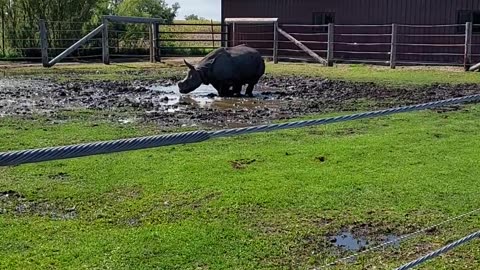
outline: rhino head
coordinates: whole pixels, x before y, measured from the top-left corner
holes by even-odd
[[[179,89],[180,93],[185,94],[189,93],[197,89],[202,83],[202,78],[200,72],[191,64],[184,60],[185,65],[189,68],[189,70],[187,76],[181,81],[178,84]]]

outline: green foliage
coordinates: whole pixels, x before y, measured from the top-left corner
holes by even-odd
[[[177,11],[179,7],[178,5],[174,5],[171,7],[168,6],[164,0],[125,0],[120,3],[117,9],[117,14],[121,16],[149,17],[158,18],[163,18],[166,23],[172,23]]]
[[[161,33],[162,44],[165,48],[162,49],[162,55],[179,55],[200,56],[204,56],[213,50],[213,48],[221,47],[221,29],[219,22],[215,22],[201,18],[198,20],[176,20],[177,25],[167,25],[162,27],[163,31],[168,32],[175,32],[175,34],[169,33]],[[189,33],[187,34],[181,34],[183,33]]]
[[[202,17],[198,17],[200,16],[194,14],[190,14],[190,15],[185,16],[185,20],[190,21],[205,21],[206,19]]]
[[[166,22],[172,22],[179,7],[178,3],[168,7],[164,0],[48,0],[18,0],[12,1],[0,0],[0,19],[4,24],[0,31],[0,38],[4,36],[5,48],[0,49],[0,54],[6,53],[3,57],[14,55],[28,57],[36,57],[40,56],[39,28],[38,23],[41,18],[47,20],[49,48],[59,48],[58,52],[53,49],[52,54],[58,53],[64,48],[69,46],[101,23],[101,17],[108,14],[130,16],[157,17],[165,18]],[[99,40],[89,45],[93,47],[99,47]],[[131,28],[132,33],[139,29]]]
[[[40,50],[32,48],[39,48],[39,38],[38,23],[39,19],[46,19],[53,22],[49,26],[51,35],[49,39],[67,39],[71,37],[71,33],[58,32],[65,29],[66,25],[57,21],[86,21],[90,20],[92,12],[98,7],[98,5],[107,0],[45,0],[41,1],[35,0],[23,0],[7,1],[3,0],[0,4],[0,10],[3,10],[1,19],[3,20],[5,32],[1,34],[5,36],[5,47],[15,49],[18,54],[26,56],[38,56]],[[60,44],[52,43],[51,47],[60,46]],[[82,29],[82,25],[76,27]]]

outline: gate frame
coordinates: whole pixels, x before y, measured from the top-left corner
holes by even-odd
[[[265,25],[273,24],[274,37],[273,44],[273,61],[276,65],[278,62],[278,28],[279,30],[278,18],[225,18],[224,22],[227,26],[232,24],[232,45],[235,46],[236,25],[239,24],[267,24]],[[228,41],[226,46],[228,48]]]
[[[109,22],[127,23],[146,24],[150,25],[149,29],[150,35],[149,34],[150,43],[149,41],[150,49],[150,63],[161,62],[160,52],[158,44],[159,40],[159,27],[165,20],[161,18],[126,17],[120,16],[107,15],[102,17],[102,24],[79,40],[57,56],[49,61],[48,52],[47,27],[46,29],[45,20],[41,19],[39,23],[41,42],[42,46],[41,50],[42,54],[42,65],[45,67],[51,67],[53,66],[69,55],[101,32],[102,34],[102,60],[104,64],[109,65],[110,63],[110,59],[108,37],[108,26]]]

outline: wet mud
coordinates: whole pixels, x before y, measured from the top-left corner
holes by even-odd
[[[215,127],[234,127],[268,123],[274,120],[286,119],[313,114],[328,112],[371,110],[438,100],[480,93],[480,85],[435,85],[420,87],[387,87],[372,83],[358,83],[311,78],[293,77],[275,77],[269,76],[262,79],[254,92],[255,97],[220,98],[211,86],[205,86],[187,95],[181,95],[178,91],[175,80],[119,82],[81,82],[57,83],[46,80],[6,78],[0,79],[0,117],[11,116],[28,116],[36,114],[54,117],[66,111],[71,111],[88,109],[111,113],[116,121],[123,123],[138,122],[153,122],[165,127],[200,126],[204,128]],[[438,112],[446,112],[456,108],[440,108]]]
[[[16,191],[9,190],[7,191],[0,191],[0,217],[3,215],[26,216],[35,216],[48,217],[53,220],[68,220],[77,218],[76,206],[68,207],[62,206],[54,202],[44,201],[37,201],[28,199],[22,194]]]

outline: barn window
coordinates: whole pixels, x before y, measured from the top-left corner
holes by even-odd
[[[335,23],[335,13],[333,12],[314,12],[313,15],[313,25],[327,25],[331,23]],[[328,27],[323,28],[323,27],[319,30],[326,32],[328,31]]]
[[[457,12],[457,23],[460,24],[464,24],[467,22],[472,22],[473,24],[473,32],[476,33],[480,33],[480,11],[474,11],[462,10]],[[459,32],[464,31],[464,27],[460,27],[458,28]]]

